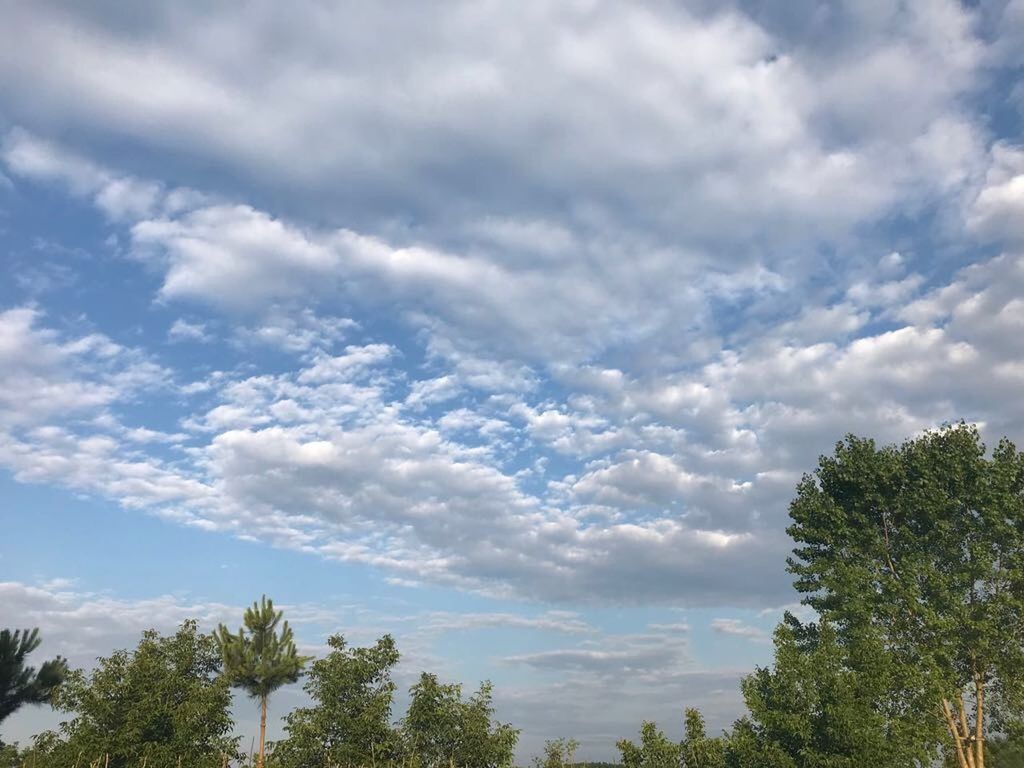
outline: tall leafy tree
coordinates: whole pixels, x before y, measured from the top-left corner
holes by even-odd
[[[0,724],[23,705],[50,703],[55,691],[64,678],[67,670],[65,660],[60,657],[44,662],[38,670],[26,664],[27,657],[42,644],[38,629],[13,631],[5,629],[0,632]]]
[[[519,731],[508,724],[496,722],[494,718],[495,710],[493,703],[493,685],[485,680],[461,707],[461,742],[458,754],[462,758],[458,765],[486,768],[508,768],[512,765],[515,747],[518,741]]]
[[[71,671],[59,689],[53,704],[59,709],[75,716],[60,726],[59,732],[49,732],[38,738],[33,754],[39,756],[37,764],[49,768],[69,768],[86,765],[98,759],[111,768],[136,768],[144,763],[150,766],[188,765],[192,768],[220,768],[224,756],[237,752],[237,739],[232,737],[231,692],[227,681],[220,674],[220,659],[212,636],[199,633],[195,621],[187,621],[169,638],[149,629],[133,651],[121,650],[99,660],[93,672]]]
[[[447,768],[452,765],[479,768],[508,768],[512,763],[519,731],[507,724],[494,721],[493,693],[491,684],[485,681],[468,701],[463,700],[461,686],[457,684],[442,684],[434,674],[423,673],[418,681],[410,690],[410,705],[401,725],[404,747],[409,762],[422,768]]]
[[[391,672],[399,660],[399,653],[391,636],[386,635],[370,647],[349,647],[341,634],[329,638],[330,654],[312,663],[304,688],[312,700],[312,706],[297,709],[288,715],[286,726],[287,738],[274,745],[274,763],[283,766],[369,766],[394,757],[397,737],[390,723],[395,687]]]
[[[725,768],[725,751],[726,739],[722,737],[711,737],[707,735],[705,722],[702,714],[698,709],[688,708],[684,712],[685,734],[681,747],[682,764],[687,768]]]
[[[927,690],[919,688],[920,674],[885,653],[884,643],[876,633],[859,633],[843,639],[831,624],[802,625],[789,613],[775,632],[775,659],[773,667],[761,668],[743,680],[742,689],[749,716],[738,722],[726,747],[729,768],[906,768],[933,765],[936,739],[941,735],[941,725],[935,716],[927,716],[930,701]]]
[[[850,436],[820,461],[815,474],[804,477],[789,510],[794,524],[788,530],[798,544],[789,562],[799,591],[845,637],[869,628],[880,633],[886,654],[921,671],[917,692],[926,691],[932,700],[925,717],[939,717],[948,732],[948,745],[959,768],[986,768],[986,735],[1020,712],[1024,689],[1024,458],[1010,441],[1002,440],[988,458],[976,428],[961,424],[927,433],[900,446],[877,447],[874,441]]]
[[[247,609],[243,617],[244,626],[235,635],[223,624],[217,629],[216,638],[223,662],[225,677],[235,686],[243,689],[260,703],[260,728],[258,766],[263,768],[265,760],[267,704],[270,695],[284,685],[297,682],[308,659],[299,655],[294,640],[292,631],[286,620],[282,624],[283,612],[274,610],[273,603],[264,595],[259,602]]]
[[[617,746],[621,754],[622,764],[627,768],[679,768],[682,764],[682,752],[681,745],[669,739],[657,726],[654,722],[646,721],[641,726],[640,745],[625,739],[618,741]]]

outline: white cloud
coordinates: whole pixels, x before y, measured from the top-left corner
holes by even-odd
[[[650,347],[648,366],[719,351],[709,316],[717,300],[785,298],[804,280],[823,277],[815,261],[820,242],[835,246],[896,206],[916,213],[932,205],[959,204],[963,186],[985,169],[984,132],[963,110],[962,97],[977,87],[985,52],[973,12],[950,0],[937,0],[925,9],[831,4],[807,15],[808,35],[727,4],[712,13],[684,4],[636,7],[604,2],[559,5],[530,1],[516,11],[459,2],[431,12],[406,7],[397,15],[361,1],[341,12],[303,1],[285,15],[271,2],[255,2],[243,20],[209,8],[165,6],[128,25],[110,24],[101,10],[46,2],[17,10],[4,30],[0,91],[17,116],[39,115],[125,139],[171,161],[184,177],[193,166],[212,167],[228,190],[248,185],[286,202],[273,212],[240,203],[170,205],[176,192],[137,208],[134,245],[164,268],[163,297],[251,311],[266,304],[343,296],[369,307],[401,305],[406,318],[444,337],[462,355],[570,361]],[[64,153],[62,161],[20,162],[24,172],[65,178],[94,195],[100,186],[154,187],[130,174],[114,173]],[[225,48],[248,57],[243,71],[224,61]],[[165,13],[188,24],[162,24]]]
[[[989,237],[1018,244],[1024,243],[1024,155],[1024,149],[998,143],[992,150],[992,162],[983,187],[971,205],[968,214],[968,225],[977,232]]]
[[[846,341],[800,345],[770,338],[740,352],[729,352],[696,370],[648,380],[609,370],[577,371],[564,398],[537,402],[512,389],[496,396],[482,391],[456,403],[434,399],[442,414],[429,416],[413,405],[428,392],[456,391],[465,379],[456,363],[446,374],[409,382],[394,366],[395,348],[379,343],[349,345],[338,353],[315,352],[290,373],[215,377],[204,397],[207,405],[186,420],[197,442],[189,448],[189,461],[171,466],[150,456],[128,453],[118,440],[155,435],[130,431],[96,436],[41,424],[4,446],[3,459],[24,480],[57,482],[103,494],[193,525],[231,532],[325,556],[380,567],[396,578],[441,583],[493,593],[538,596],[553,600],[601,599],[756,605],[778,600],[787,586],[781,563],[789,545],[782,533],[786,503],[801,472],[857,419],[856,431],[895,440],[930,424],[963,415],[1012,433],[1024,420],[1011,397],[1024,373],[1010,341],[1019,333],[1019,260],[1001,257],[966,270],[949,285],[925,293],[914,280],[896,294],[947,306],[945,326],[911,325]],[[59,344],[53,331],[33,329],[23,310],[19,335],[38,334],[36,365],[56,354],[45,375],[60,378],[55,360],[74,353],[117,360],[120,350],[103,338],[88,337]],[[126,371],[113,371],[95,392],[91,380],[68,379],[69,392],[84,393],[83,409],[103,410],[125,395],[116,383],[133,381]],[[517,466],[540,443],[578,463],[579,471],[562,476],[521,472]],[[524,436],[509,430],[510,420],[527,424]],[[989,371],[982,382],[971,376],[980,367]]]
[[[211,342],[212,338],[208,332],[204,323],[195,323],[179,318],[172,325],[168,331],[168,339],[173,342],[188,341],[194,341],[204,343]]]
[[[334,12],[306,5],[281,17],[276,5],[256,3],[247,18],[226,27],[208,10],[210,38],[194,38],[158,24],[143,38],[98,21],[90,10],[42,4],[17,11],[0,44],[0,93],[20,115],[29,84],[39,111],[134,141],[158,159],[170,153],[213,164],[225,188],[206,194],[124,172],[16,129],[3,144],[6,168],[16,176],[57,182],[92,202],[130,236],[131,254],[158,275],[165,305],[197,301],[232,314],[235,345],[269,345],[294,355],[294,366],[273,372],[221,372],[177,391],[189,399],[181,432],[95,420],[167,373],[99,335],[67,339],[19,310],[5,314],[9,400],[0,411],[19,430],[5,437],[0,458],[24,479],[61,482],[192,524],[386,569],[390,578],[550,599],[774,603],[784,587],[782,522],[795,479],[847,429],[893,440],[959,415],[1011,433],[1024,425],[1015,397],[1024,369],[1019,353],[1021,260],[1014,250],[957,272],[861,234],[895,208],[1013,245],[1019,151],[1001,144],[985,152],[986,134],[963,108],[986,54],[972,10],[939,0],[927,9],[834,4],[807,18],[807,33],[726,7],[709,16],[685,7],[627,8],[601,2],[558,6],[528,3],[511,16],[497,6],[452,5],[424,24],[359,3],[348,12],[352,48],[322,36]],[[278,50],[290,66],[259,76],[276,59],[257,55],[245,77],[214,54],[213,41],[229,28],[238,51]],[[182,317],[169,334],[199,340],[208,330]],[[389,331],[364,333],[349,316],[388,321]],[[282,201],[298,184],[307,194],[262,210],[247,199]],[[165,85],[127,100],[151,76]],[[183,444],[173,463],[155,448]],[[406,332],[403,342],[389,336],[393,319]],[[244,164],[248,186],[229,173]],[[355,198],[388,203],[370,210]]]
[[[358,179],[371,193],[399,199],[401,208],[436,209],[432,196],[498,211],[528,197],[564,200],[567,190],[587,190],[588,202],[607,211],[611,202],[664,227],[688,209],[692,229],[719,232],[723,216],[738,215],[735,235],[748,235],[750,225],[784,231],[802,217],[830,227],[878,211],[896,195],[909,192],[918,176],[945,175],[962,154],[922,156],[907,140],[959,116],[955,100],[971,83],[982,55],[969,12],[950,1],[896,11],[841,3],[834,11],[841,35],[828,28],[828,11],[810,15],[823,30],[818,44],[813,34],[797,44],[728,5],[709,15],[682,6],[635,7],[603,2],[558,5],[530,1],[515,11],[458,2],[440,11],[405,8],[402,14],[385,13],[373,3],[359,2],[342,11],[302,2],[285,14],[271,2],[260,2],[242,20],[211,8],[178,9],[189,24],[162,25],[166,7],[157,7],[143,30],[105,23],[102,13],[41,3],[15,11],[4,29],[2,93],[21,115],[32,109],[87,128],[97,127],[158,148],[184,150],[238,171],[323,194],[339,178]],[[515,226],[485,225],[506,239],[557,240],[531,215]],[[228,45],[248,56],[249,69],[237,70],[218,54]],[[185,35],[185,28],[207,28],[205,36]],[[821,134],[834,125],[842,141]],[[472,193],[465,179],[478,167]],[[674,197],[668,208],[650,204]]]
[[[114,220],[132,220],[155,213],[165,193],[159,184],[140,180],[128,175],[116,175],[108,170],[61,147],[42,140],[22,130],[14,129],[5,139],[0,149],[0,155],[13,174],[39,180],[59,181],[67,185],[74,194],[92,199],[96,206]]]
[[[41,311],[28,307],[0,311],[0,428],[23,427],[39,424],[56,415],[66,418],[87,413],[131,396],[140,389],[159,387],[167,381],[168,372],[136,351],[122,347],[105,336],[96,333],[65,340],[52,329],[39,327]]]
[[[758,627],[746,623],[739,619],[731,618],[717,618],[712,620],[711,627],[714,632],[721,634],[743,638],[755,642],[769,642],[771,638],[769,633]]]
[[[275,307],[262,316],[258,324],[251,326],[243,326],[236,329],[235,338],[241,345],[263,345],[292,353],[308,353],[314,350],[330,350],[358,328],[358,323],[350,318],[317,315],[308,307],[298,311],[286,311]]]

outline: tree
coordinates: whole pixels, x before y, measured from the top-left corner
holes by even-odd
[[[685,735],[681,747],[682,764],[687,768],[725,768],[725,739],[720,737],[708,737],[703,716],[699,710],[688,707],[685,711]]]
[[[34,667],[26,666],[26,657],[42,644],[38,629],[12,631],[5,629],[0,632],[0,724],[23,705],[50,703],[57,688],[63,680],[67,671],[66,661],[59,656],[42,664],[37,672]]]
[[[641,744],[637,745],[627,739],[620,740],[617,744],[625,768],[679,768],[682,764],[682,749],[680,745],[668,739],[662,731],[658,730],[655,722],[645,721],[641,727]]]
[[[544,758],[534,757],[534,768],[568,768],[575,764],[575,753],[581,744],[575,739],[560,738],[544,741]]]
[[[38,763],[49,768],[72,768],[109,755],[109,768],[136,768],[144,762],[151,766],[175,766],[180,761],[191,768],[214,768],[222,765],[223,755],[237,752],[237,739],[230,736],[234,724],[230,715],[231,693],[227,681],[219,675],[220,661],[213,637],[198,633],[195,621],[187,621],[171,637],[164,637],[152,629],[144,633],[135,651],[120,650],[102,659],[90,674],[77,669],[68,674],[53,703],[59,710],[75,714],[70,722],[61,723],[59,733],[49,732],[37,737],[34,753],[42,755]]]
[[[620,740],[617,745],[625,768],[725,768],[725,751],[726,739],[722,737],[708,737],[703,716],[698,709],[687,708],[684,713],[685,725],[685,737],[678,745],[666,737],[653,722],[644,722],[641,728],[641,743],[637,745],[628,740]]]
[[[750,716],[738,722],[725,750],[730,768],[906,768],[933,764],[935,739],[941,734],[941,725],[935,717],[921,719],[920,712],[932,703],[924,695],[915,699],[906,693],[917,685],[918,673],[886,654],[878,633],[856,634],[843,640],[829,623],[803,625],[788,613],[775,633],[775,659],[773,668],[759,668],[740,684]]]
[[[821,457],[815,474],[803,477],[789,511],[794,522],[788,530],[798,545],[788,563],[806,602],[832,623],[842,637],[869,630],[878,631],[885,652],[901,663],[921,671],[914,695],[926,692],[932,701],[926,717],[940,717],[959,768],[985,768],[985,736],[1020,711],[1024,690],[1024,460],[1010,441],[1001,440],[989,459],[975,427],[960,424],[927,433],[900,446],[877,447],[873,441],[852,436],[837,445],[833,456]]]
[[[325,766],[372,765],[383,759],[391,759],[395,750],[396,736],[390,724],[395,685],[392,679],[392,670],[399,660],[399,653],[391,636],[385,635],[372,647],[348,647],[341,634],[329,638],[330,654],[312,663],[304,689],[313,701],[313,706],[298,709],[287,715],[287,738],[275,745],[274,753],[275,763],[284,766]]]
[[[1009,733],[998,736],[991,740],[989,744],[989,753],[986,757],[987,764],[992,768],[1019,768],[1024,765],[1024,736],[1019,727],[1015,727]]]
[[[493,696],[491,683],[485,681],[468,701],[463,701],[461,685],[455,684],[442,684],[434,674],[423,673],[418,681],[410,690],[411,699],[407,714],[402,723],[402,733],[408,760],[422,768],[447,768],[452,765],[479,768],[507,768],[511,766],[519,731],[509,725],[494,722]]]
[[[265,596],[246,611],[243,618],[244,628],[240,628],[237,634],[233,634],[221,623],[215,635],[223,662],[225,675],[232,685],[243,689],[260,703],[260,729],[258,767],[263,768],[265,757],[267,704],[270,694],[284,685],[297,682],[308,659],[299,655],[293,637],[293,633],[287,622],[281,623],[283,612],[274,610],[272,601]]]

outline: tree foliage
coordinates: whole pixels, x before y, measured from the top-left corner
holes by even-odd
[[[932,704],[920,713],[922,718],[943,717],[960,768],[983,767],[985,735],[1022,711],[1024,685],[1024,458],[1008,440],[1001,441],[988,459],[976,428],[962,424],[925,434],[900,446],[877,447],[873,441],[851,436],[837,446],[834,455],[821,458],[816,473],[803,479],[790,509],[793,525],[788,529],[798,546],[789,562],[799,591],[845,638],[872,628],[880,633],[885,652],[920,674],[911,695],[929,692]]]
[[[646,721],[641,726],[640,741],[639,745],[624,739],[617,743],[625,768],[680,768],[682,756],[682,750],[680,745],[670,740],[663,732],[659,730],[654,722]]]
[[[685,734],[681,743],[672,742],[653,722],[645,722],[641,725],[640,744],[624,739],[617,743],[625,768],[725,768],[727,739],[723,737],[708,737],[704,719],[699,710],[688,707],[684,712]]]
[[[986,768],[1019,768],[1024,765],[1024,735],[1019,727],[1013,727],[1008,733],[999,735],[991,740],[989,746],[990,750],[986,757]]]
[[[395,686],[391,672],[399,660],[399,653],[391,636],[385,635],[372,647],[349,647],[342,635],[334,635],[327,641],[331,650],[327,656],[314,662],[310,668],[304,689],[313,701],[312,706],[296,709],[286,717],[287,738],[274,745],[274,763],[283,767],[371,765],[393,758],[397,750],[396,735],[390,722]]]
[[[534,757],[534,768],[566,768],[575,765],[575,754],[580,745],[576,739],[568,738],[559,738],[545,741],[543,757]]]
[[[422,768],[447,768],[452,765],[479,768],[506,768],[512,764],[519,731],[510,725],[494,722],[492,685],[485,681],[467,702],[463,700],[461,684],[442,684],[434,674],[423,673],[418,681],[410,690],[411,699],[407,713],[401,724],[404,751],[408,761]]]
[[[44,662],[38,670],[26,664],[27,657],[42,644],[38,629],[13,631],[5,629],[0,632],[0,724],[23,705],[50,703],[55,691],[66,675],[67,669],[66,662],[60,657]]]
[[[681,745],[681,753],[682,763],[685,768],[725,768],[725,752],[727,741],[725,737],[711,737],[707,736],[705,721],[699,709],[689,708],[684,712],[685,732],[684,740]]]
[[[931,701],[925,697],[907,706],[907,691],[917,686],[917,675],[886,654],[881,639],[874,633],[853,635],[841,642],[839,634],[829,623],[802,625],[789,613],[775,632],[775,660],[772,668],[760,668],[742,681],[742,691],[750,716],[738,722],[728,747],[731,768],[858,768],[869,765],[875,768],[904,768],[931,765],[941,725],[936,717],[927,714]]]
[[[145,760],[151,766],[175,766],[180,758],[183,765],[213,768],[222,764],[222,755],[237,752],[237,739],[230,736],[233,726],[230,713],[231,693],[227,681],[219,675],[220,659],[212,636],[200,634],[194,621],[186,621],[173,636],[165,637],[152,630],[145,632],[135,651],[121,650],[99,660],[95,669],[89,673],[78,670],[69,673],[53,702],[58,709],[76,715],[60,726],[59,733],[49,732],[37,739],[38,751],[47,756],[38,763],[49,768],[70,768],[109,755],[109,768],[136,768]]]

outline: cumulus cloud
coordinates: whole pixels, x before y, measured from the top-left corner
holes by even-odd
[[[716,303],[793,292],[794,282],[828,275],[815,261],[821,244],[835,245],[897,206],[915,212],[959,201],[963,185],[986,168],[984,131],[962,107],[987,59],[975,12],[949,0],[909,9],[831,3],[795,22],[729,3],[709,13],[702,3],[631,7],[613,3],[526,4],[516,11],[459,2],[430,12],[408,6],[393,14],[365,1],[336,10],[305,1],[285,14],[271,2],[254,3],[243,20],[197,5],[155,3],[146,15],[114,23],[102,9],[54,1],[15,10],[4,31],[0,91],[16,118],[43,116],[83,128],[78,145],[105,154],[86,138],[96,131],[119,137],[172,162],[183,177],[196,165],[215,166],[227,201],[241,185],[284,203],[269,211],[245,201],[204,206],[136,205],[135,246],[164,265],[162,295],[238,309],[338,292],[375,305],[395,303],[466,353],[488,348],[537,361],[578,360],[613,350],[650,364],[719,351],[712,319]],[[21,138],[16,172],[63,177],[96,198],[124,199],[112,186],[153,190],[153,183],[66,155],[67,169],[54,168],[55,152]],[[231,66],[223,50],[247,57],[247,68]],[[657,345],[643,361],[634,349]]]
[[[998,143],[992,150],[992,163],[987,173],[985,183],[969,208],[968,225],[983,235],[1002,241],[1010,241],[1019,246],[1024,240],[1024,192],[1024,149]]]
[[[166,383],[169,372],[136,350],[125,348],[98,332],[67,339],[51,328],[41,327],[41,311],[30,306],[0,311],[0,427],[26,427],[40,424],[58,414],[65,417],[89,412],[131,397],[138,391],[158,387]]]
[[[493,211],[534,199],[565,206],[571,191],[586,189],[593,215],[613,210],[667,227],[685,209],[697,234],[720,233],[723,216],[737,216],[735,236],[750,234],[752,225],[786,229],[807,215],[826,226],[854,221],[890,202],[894,187],[905,193],[919,176],[943,178],[964,155],[911,144],[901,152],[896,143],[957,123],[956,97],[969,87],[982,54],[969,12],[951,1],[897,10],[849,3],[812,16],[822,41],[809,34],[797,42],[776,26],[728,5],[711,14],[681,4],[642,8],[607,3],[527,4],[513,13],[500,7],[460,3],[428,12],[408,6],[398,15],[364,2],[336,10],[305,2],[285,13],[271,2],[255,3],[243,21],[212,8],[157,3],[146,17],[115,24],[99,9],[53,1],[15,10],[3,41],[3,95],[19,111],[55,114],[68,123],[111,131],[160,149],[184,150],[318,193],[328,188],[338,200],[337,179],[356,179],[368,196],[389,199],[404,210],[436,211],[440,198]],[[506,239],[559,240],[533,216],[503,228],[503,216],[484,229]],[[249,61],[242,71],[219,54],[229,44]],[[833,124],[845,141],[828,141],[819,131]],[[676,204],[657,211],[669,188]],[[208,35],[186,35],[185,28],[207,28]],[[510,162],[510,156],[533,158],[530,164]],[[168,23],[183,14],[189,25]]]
[[[130,220],[154,213],[158,204],[165,196],[160,184],[141,180],[129,175],[119,175],[62,147],[45,141],[20,129],[15,129],[8,134],[0,148],[0,155],[12,173],[29,178],[63,182],[74,194],[91,199],[100,210],[113,219]]]
[[[19,116],[40,114],[126,139],[156,158],[212,162],[222,182],[200,194],[185,162],[174,182],[111,166],[87,137],[65,147],[15,128],[1,154],[11,176],[58,184],[96,206],[127,239],[130,256],[157,275],[162,308],[196,304],[236,325],[231,344],[284,350],[295,359],[285,370],[219,372],[177,392],[188,400],[178,431],[96,421],[161,374],[103,336],[64,337],[22,309],[5,315],[10,400],[0,412],[13,425],[0,457],[24,479],[64,483],[184,522],[383,569],[394,579],[545,599],[777,604],[784,588],[785,504],[800,473],[848,429],[892,440],[961,415],[1004,433],[1020,431],[1020,266],[1016,225],[1020,152],[989,137],[964,104],[996,44],[978,34],[979,12],[938,0],[927,9],[831,4],[798,24],[736,6],[709,13],[685,5],[627,8],[608,3],[529,4],[511,16],[496,6],[452,5],[418,25],[419,10],[385,15],[369,3],[350,8],[338,41],[332,11],[308,4],[286,14],[267,3],[228,28],[214,10],[156,4],[152,14],[109,25],[102,10],[54,2],[18,9],[0,36],[0,94]],[[879,221],[895,208],[1004,248],[951,267],[889,242]],[[228,66],[214,42],[230,27],[235,51],[255,53],[253,72]],[[207,326],[180,317],[169,337],[201,340]],[[165,14],[185,14],[211,35],[189,36]],[[152,446],[187,443],[170,462]],[[90,418],[88,428],[57,415]]]
[[[173,342],[192,341],[204,343],[210,341],[211,338],[206,328],[205,324],[190,322],[178,317],[168,330],[168,339]]]

